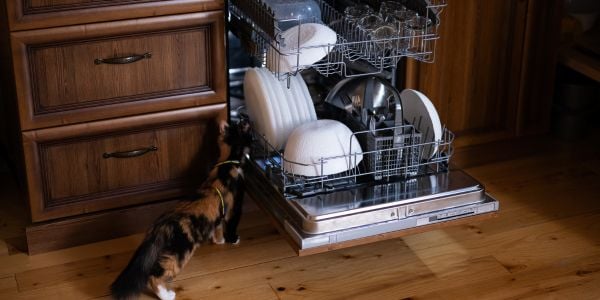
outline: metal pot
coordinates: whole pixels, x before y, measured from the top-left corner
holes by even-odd
[[[362,128],[372,130],[380,128],[388,128],[402,125],[403,119],[402,112],[402,108],[399,91],[387,81],[375,76],[349,78],[341,81],[330,91],[325,101],[326,102],[347,112],[354,120],[360,124]]]

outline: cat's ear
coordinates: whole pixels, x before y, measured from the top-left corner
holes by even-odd
[[[225,136],[226,133],[229,126],[229,125],[226,120],[222,120],[220,121],[219,122],[219,132],[221,136]]]
[[[250,133],[250,122],[249,117],[245,114],[240,113],[239,120],[237,126],[240,133],[245,134]]]
[[[240,120],[240,124],[241,132],[245,134],[246,134],[250,132],[250,123],[246,120],[242,120],[241,122]]]

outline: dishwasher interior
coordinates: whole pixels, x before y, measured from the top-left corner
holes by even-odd
[[[431,105],[416,113],[409,111],[411,101],[426,97],[417,91],[396,89],[398,69],[408,58],[433,64],[439,25],[443,27],[442,14],[446,0],[357,1],[313,0],[295,0],[315,6],[304,16],[295,11],[286,18],[276,15],[284,9],[270,5],[290,4],[285,0],[232,0],[228,2],[230,111],[231,118],[249,117],[254,129],[254,142],[251,154],[251,165],[246,177],[248,191],[258,204],[266,210],[299,252],[312,249],[332,249],[337,245],[392,233],[399,233],[443,222],[464,221],[476,216],[492,216],[499,208],[499,203],[489,195],[478,181],[460,170],[451,170],[449,164],[453,151],[454,134],[427,115]],[[276,111],[276,107],[263,106],[258,109],[257,101],[264,94],[248,94],[249,84],[261,86],[260,80],[248,81],[249,74],[262,78],[273,76],[281,87],[278,101],[286,102],[285,92],[305,84],[304,95],[309,99],[314,116],[304,120],[291,114],[279,121],[289,127],[282,142],[269,132],[270,127],[258,126],[266,110]],[[344,134],[322,135],[320,140],[304,141],[294,148],[291,141],[301,127],[313,132],[326,132],[326,120],[335,120],[350,129]],[[301,163],[298,157],[313,148],[320,151],[336,143],[342,144],[343,154],[323,155]],[[315,42],[310,39],[311,30],[324,27],[327,31],[313,36],[323,36],[332,31],[330,40]],[[311,61],[308,57],[315,53],[325,53]],[[306,123],[319,123],[325,127],[311,127]],[[293,102],[290,107],[301,107]]]

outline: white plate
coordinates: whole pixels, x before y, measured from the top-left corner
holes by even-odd
[[[437,112],[433,104],[425,95],[418,91],[410,89],[406,89],[401,92],[400,96],[402,104],[403,115],[406,120],[414,126],[421,134],[421,143],[431,143],[423,148],[423,158],[430,158],[434,156],[438,149],[438,141],[441,141],[443,132],[442,131],[442,126]]]
[[[304,96],[305,102],[308,108],[309,116],[310,120],[317,120],[316,113],[313,101],[307,86],[303,78],[299,73],[296,77],[300,86],[299,87],[300,90]]]
[[[292,82],[290,79],[290,87],[288,88],[287,84],[287,80],[282,81],[278,81],[280,88],[284,95],[284,99],[286,103],[287,108],[288,108],[293,125],[292,127],[295,127],[304,122],[304,118],[301,114],[301,112],[298,107],[297,99],[293,90]]]
[[[301,119],[301,123],[311,120],[308,108],[306,105],[306,101],[300,89],[300,85],[296,77],[290,77],[290,89],[293,94],[296,107],[298,111],[298,114]],[[301,75],[296,75],[299,76]]]
[[[268,103],[268,90],[260,76],[258,69],[255,68],[247,70],[244,79],[244,95],[249,115],[259,133],[264,135],[267,140],[270,143],[275,146],[277,140],[276,129],[276,122],[274,110]]]
[[[299,66],[308,66],[313,64],[324,58],[333,48],[337,41],[337,34],[330,28],[324,25],[316,23],[308,23],[295,26],[283,32],[281,36],[284,40],[281,46],[278,54],[274,46],[269,47],[267,58],[267,67],[274,72],[284,73],[297,71]]]
[[[278,147],[284,148],[288,136],[295,126],[288,105],[287,97],[281,87],[280,83],[277,79],[271,72],[264,68],[259,69],[271,90],[272,95],[270,98],[271,105],[273,105],[278,113],[278,127],[276,132],[278,136]]]
[[[285,134],[284,136],[286,125],[283,116],[282,108],[280,107],[279,102],[277,98],[276,87],[269,76],[265,70],[258,68],[258,73],[268,91],[268,96],[265,103],[272,108],[274,115],[275,120],[274,135],[275,141],[271,144],[279,150],[283,148],[285,140]]]

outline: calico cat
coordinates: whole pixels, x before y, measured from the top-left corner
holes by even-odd
[[[164,214],[156,220],[129,263],[110,287],[114,299],[133,299],[149,287],[162,300],[175,300],[175,292],[167,289],[166,283],[174,278],[186,264],[200,244],[210,242],[221,244],[225,242],[235,244],[239,242],[237,227],[240,220],[244,190],[243,169],[252,139],[247,122],[242,121],[229,127],[222,123],[219,141],[222,161],[216,164],[210,172],[208,178],[199,189],[197,200],[185,201],[178,204],[174,210]]]

